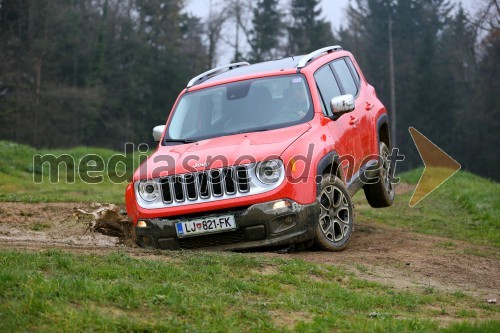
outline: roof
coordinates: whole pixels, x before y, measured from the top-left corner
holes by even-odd
[[[202,83],[209,83],[221,80],[235,77],[263,72],[274,71],[278,71],[284,69],[288,69],[295,68],[300,60],[304,56],[293,56],[282,59],[270,61],[263,62],[241,67],[228,71],[222,73],[214,76],[210,78]]]
[[[294,68],[300,69],[306,66],[317,57],[325,53],[330,53],[336,51],[342,50],[342,46],[337,45],[321,48],[303,56],[293,56],[278,60],[263,62],[251,65],[247,62],[243,62],[233,63],[211,69],[193,78],[188,82],[187,87],[188,88],[201,83],[212,83],[217,81],[231,79],[237,77],[249,75],[266,72],[276,72],[284,70],[290,70]]]

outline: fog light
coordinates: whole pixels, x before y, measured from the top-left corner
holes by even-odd
[[[287,208],[291,206],[291,202],[283,200],[282,200],[275,202],[273,205],[273,210],[281,209],[283,208]]]
[[[151,237],[147,236],[142,236],[142,242],[144,247],[151,247],[152,245],[152,241]]]
[[[294,220],[292,216],[288,216],[284,219],[284,223],[288,225],[290,225],[294,223]]]
[[[146,222],[141,220],[142,221],[138,221],[137,226],[138,228],[142,228],[147,227],[147,223]]]

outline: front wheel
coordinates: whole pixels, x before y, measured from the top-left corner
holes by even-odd
[[[351,198],[344,184],[340,178],[330,175],[323,178],[319,195],[318,200],[320,207],[320,213],[316,233],[315,241],[320,248],[327,251],[339,251],[344,249],[350,240],[353,229],[354,216],[353,211],[353,206]]]

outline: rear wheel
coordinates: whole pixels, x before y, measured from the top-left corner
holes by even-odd
[[[372,207],[377,208],[387,207],[392,205],[395,197],[394,188],[391,177],[391,166],[389,158],[389,150],[385,143],[381,142],[379,150],[379,168],[376,175],[378,179],[374,184],[365,184],[364,189],[365,195],[368,202]]]
[[[318,200],[320,207],[320,212],[315,239],[316,243],[321,249],[329,251],[339,251],[344,249],[347,245],[350,239],[353,229],[353,221],[354,221],[352,200],[344,184],[340,178],[331,175],[329,176],[324,176],[321,184],[321,188]]]

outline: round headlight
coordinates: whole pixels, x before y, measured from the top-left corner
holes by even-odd
[[[156,181],[152,180],[146,180],[148,181],[143,181],[139,182],[138,187],[138,192],[141,198],[146,201],[149,202],[155,201],[160,195],[160,190],[159,185]]]
[[[278,159],[274,159],[272,160],[264,161],[257,164],[256,173],[257,177],[262,183],[267,184],[272,184],[277,182],[280,178],[282,173],[283,165],[282,161]]]

